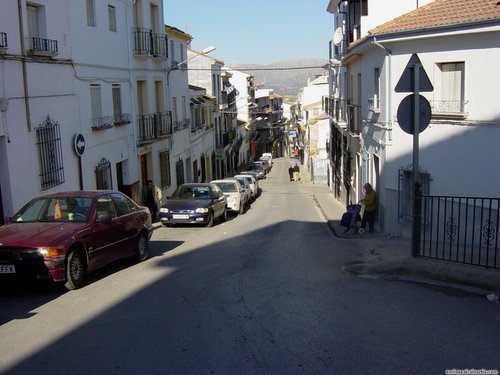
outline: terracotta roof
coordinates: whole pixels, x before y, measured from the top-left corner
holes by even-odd
[[[431,28],[450,25],[456,25],[489,20],[500,20],[500,0],[436,0],[428,4],[376,27],[368,32],[372,35]]]

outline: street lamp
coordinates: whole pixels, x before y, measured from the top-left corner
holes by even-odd
[[[199,54],[197,55],[192,56],[180,62],[175,64],[175,65],[168,69],[167,74],[167,82],[169,82],[169,77],[170,73],[174,70],[178,70],[180,66],[181,66],[192,59],[196,57],[201,55],[205,55],[215,50],[217,48],[214,46],[210,46],[201,50]]]

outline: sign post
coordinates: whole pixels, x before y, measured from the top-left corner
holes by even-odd
[[[82,162],[82,156],[85,150],[85,140],[83,134],[79,133],[75,135],[74,140],[74,150],[78,158],[79,183],[80,190],[83,190],[83,183]]]
[[[427,127],[430,121],[431,115],[431,110],[430,105],[427,100],[418,93],[421,91],[433,91],[433,87],[419,59],[417,54],[413,54],[395,88],[395,92],[412,92],[413,94],[405,98],[401,103],[399,107],[397,117],[402,130],[413,135],[413,168],[412,173],[414,185],[413,214],[412,243],[412,256],[415,257],[419,256],[420,247],[421,227],[422,195],[419,168],[419,133]],[[412,99],[413,103],[405,99]],[[408,116],[409,111],[413,116]],[[411,122],[407,120],[411,118]]]

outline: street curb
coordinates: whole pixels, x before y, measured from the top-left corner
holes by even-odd
[[[427,258],[404,258],[399,260],[383,261],[376,263],[359,263],[343,266],[342,271],[356,275],[384,274],[407,275],[418,276],[443,282],[483,289],[486,290],[500,292],[500,271],[493,269],[484,269],[480,267],[471,266],[444,260],[435,260]]]
[[[383,260],[383,256],[372,258],[371,262],[362,261],[352,264],[347,264],[342,267],[343,271],[356,275],[374,275],[376,274],[411,275],[448,283],[482,289],[490,291],[500,291],[500,270],[464,264],[451,261],[420,257],[406,257],[398,259],[388,260]],[[338,238],[352,240],[365,240],[367,237],[340,234],[337,230],[339,219],[333,219],[331,214],[326,211],[329,207],[323,207],[321,203],[328,204],[328,202],[320,198],[317,194],[313,194],[315,201],[326,221],[328,226],[334,235]],[[371,245],[380,254],[379,243],[375,243]],[[382,233],[375,237],[383,238]],[[360,246],[367,245],[360,242]]]

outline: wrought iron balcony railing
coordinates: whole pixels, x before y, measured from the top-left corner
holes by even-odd
[[[103,130],[108,129],[113,127],[114,120],[114,116],[102,116],[98,117],[94,117],[90,120],[92,120],[92,130]]]
[[[468,101],[458,100],[434,100],[430,101],[432,113],[432,117],[466,117],[467,113],[465,107]]]
[[[170,111],[167,112],[155,113],[155,119],[157,126],[159,130],[159,136],[164,136],[171,135],[173,132],[172,115]]]
[[[164,57],[168,57],[168,49],[167,36],[164,34],[154,34],[152,30],[147,28],[133,28],[134,54],[139,55],[157,56]]]
[[[53,56],[58,54],[58,44],[57,40],[54,40],[36,37],[27,37],[27,49],[28,53],[33,54],[41,54],[46,55]]]
[[[8,35],[4,32],[0,32],[0,49],[4,49],[8,47],[7,36]]]
[[[153,142],[161,137],[166,136],[172,134],[172,127],[171,112],[159,112],[153,114],[141,115],[137,117],[137,123],[138,145]]]
[[[116,126],[121,126],[130,124],[132,121],[132,115],[129,113],[122,113],[118,114],[115,114],[113,117],[113,124]]]
[[[349,131],[353,134],[359,134],[361,130],[361,106],[355,105],[347,105],[348,123]]]

